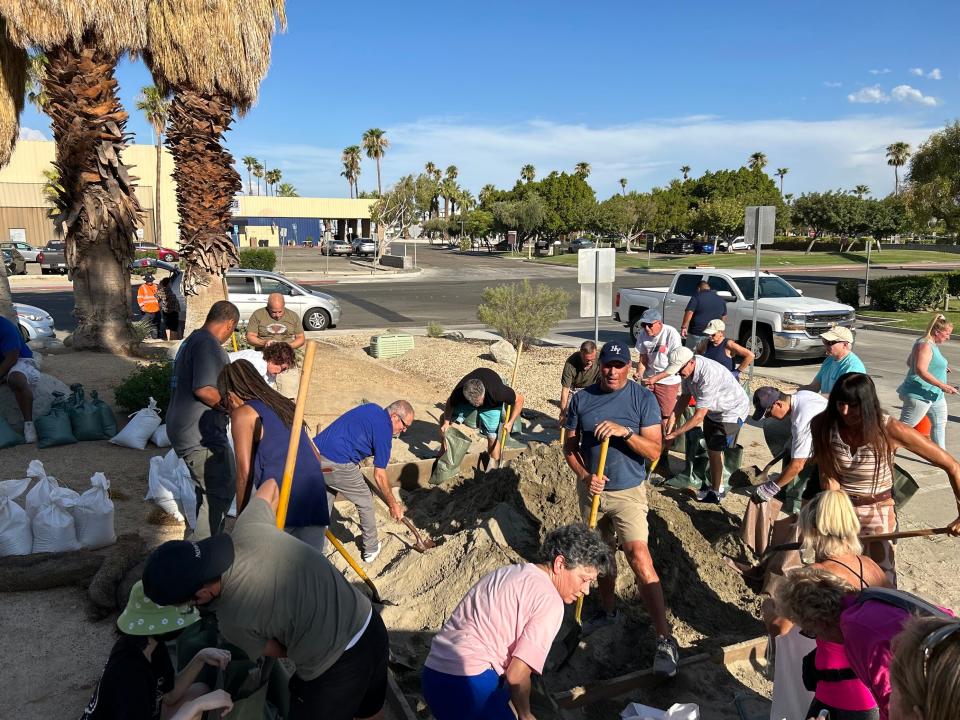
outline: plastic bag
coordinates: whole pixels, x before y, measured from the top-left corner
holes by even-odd
[[[184,461],[176,455],[175,450],[170,450],[164,457],[156,456],[151,458],[146,499],[155,501],[166,512],[181,521],[185,521],[191,529],[195,527],[197,511],[196,486]]]
[[[67,488],[56,488],[50,492],[49,502],[36,513],[32,520],[33,540],[32,552],[62,552],[80,549],[80,544],[77,538],[75,521],[71,512],[78,500],[77,493]]]
[[[97,390],[92,390],[90,403],[97,407],[100,417],[102,430],[106,438],[112,437],[117,434],[117,423],[113,412],[105,402],[99,399]]]
[[[620,716],[622,720],[700,720],[699,705],[692,703],[673,704],[666,710],[662,710],[635,702],[630,704],[622,711]]]
[[[16,432],[6,419],[0,414],[0,449],[3,449],[25,443],[25,437],[21,434]]]
[[[808,709],[812,701],[814,693],[806,690],[801,681],[803,657],[816,648],[816,641],[801,635],[798,628],[794,627],[788,633],[775,638],[774,682],[772,695],[771,720],[806,720]]]
[[[114,525],[114,505],[108,494],[110,483],[102,472],[97,472],[90,479],[91,487],[81,495],[73,511],[76,527],[77,539],[83,547],[94,549],[113,544],[116,540]]]
[[[180,512],[173,491],[162,482],[161,477],[164,471],[164,456],[155,456],[150,459],[148,478],[148,489],[144,499],[155,502],[162,510],[182,523],[185,519]]]
[[[67,400],[64,394],[60,392],[53,392],[54,400],[47,414],[34,420],[38,439],[37,445],[40,449],[62,445],[76,443],[78,439],[73,435]]]
[[[119,433],[110,439],[110,443],[135,449],[144,449],[152,435],[162,422],[156,408],[156,400],[151,397],[147,407],[131,415],[131,420]]]
[[[48,476],[41,461],[33,459],[29,464],[27,470],[27,479],[35,479],[39,482],[27,493],[25,504],[27,514],[32,519],[40,509],[49,503],[52,491],[60,486],[58,482],[53,476]]]
[[[0,481],[0,557],[11,555],[27,555],[32,551],[33,538],[30,520],[25,510],[13,500],[23,494],[30,482],[29,478],[24,479]]]
[[[155,446],[163,448],[168,447],[172,444],[168,436],[166,426],[165,424],[161,424],[151,436],[150,440]]]
[[[74,384],[70,386],[73,393],[70,399],[68,411],[73,433],[78,441],[90,441],[107,439],[109,436],[104,433],[99,408],[91,402],[86,401],[82,384]]]
[[[459,466],[468,453],[471,443],[471,439],[455,427],[451,426],[447,428],[445,435],[446,445],[446,450],[442,456],[438,458],[434,466],[429,482],[433,485],[438,485],[453,477],[459,473]]]

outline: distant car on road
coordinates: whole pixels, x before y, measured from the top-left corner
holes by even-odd
[[[179,254],[176,250],[169,248],[161,247],[154,243],[142,242],[135,243],[135,250],[138,252],[156,252],[158,259],[168,262],[177,262],[180,258]]]
[[[684,238],[674,237],[657,244],[653,248],[654,252],[669,254],[691,254],[695,252],[695,243]]]
[[[373,256],[376,251],[376,246],[372,238],[355,238],[351,244],[353,254],[359,256]]]
[[[52,240],[43,248],[40,260],[41,274],[49,274],[58,273],[63,275],[67,274],[68,270],[65,255],[65,243],[62,241],[56,241]]]
[[[326,248],[326,254],[339,256],[352,254],[353,248],[349,241],[334,239],[329,242]]]
[[[18,327],[24,341],[28,342],[39,338],[54,337],[54,322],[52,317],[44,310],[35,306],[18,303],[13,303],[18,316]]]
[[[14,249],[18,251],[26,262],[39,262],[38,257],[41,252],[40,248],[35,247],[26,242],[18,241],[9,241],[0,243],[0,248],[5,249]]]
[[[592,249],[596,247],[595,242],[588,238],[583,237],[572,240],[569,246],[569,252],[574,253],[578,252],[583,249]]]
[[[3,248],[2,253],[3,260],[6,270],[7,276],[27,274],[26,263],[22,255],[16,249],[10,248],[11,249]]]

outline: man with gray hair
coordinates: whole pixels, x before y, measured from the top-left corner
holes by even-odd
[[[500,448],[498,442],[503,406],[508,404],[511,409],[510,415],[506,420],[506,428],[508,433],[519,416],[524,402],[524,396],[507,386],[494,370],[480,367],[464,376],[455,387],[446,401],[439,430],[443,447],[445,450],[445,432],[452,422],[462,423],[473,410],[478,410],[477,428],[487,436],[488,451],[491,461],[500,462]]]
[[[338,492],[355,505],[359,515],[362,534],[362,556],[365,563],[372,563],[381,551],[378,535],[373,500],[359,466],[363,459],[372,455],[374,460],[374,479],[389,506],[390,514],[398,522],[404,517],[404,506],[395,498],[385,470],[391,456],[392,440],[410,427],[414,419],[414,408],[405,400],[398,400],[383,408],[373,403],[365,403],[343,414],[316,436],[314,440],[321,457],[321,462],[327,474],[325,478],[328,489]]]

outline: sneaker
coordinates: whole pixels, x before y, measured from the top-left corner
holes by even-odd
[[[619,622],[620,616],[619,610],[615,609],[611,614],[600,608],[592,615],[582,622],[583,634],[588,635],[603,627],[615,624]]]
[[[363,562],[368,564],[373,562],[377,558],[381,551],[381,546],[379,542],[375,547],[370,550],[364,550],[362,554],[362,558]]]
[[[23,433],[26,443],[35,443],[37,440],[37,435],[35,427],[33,421],[24,421]]]
[[[715,504],[720,504],[721,500],[726,496],[727,492],[726,487],[721,487],[719,493],[711,488],[704,489],[697,493],[697,500],[701,502]]]
[[[657,641],[657,648],[654,659],[652,671],[655,675],[663,677],[674,677],[677,673],[677,667],[679,655],[677,643],[673,637],[659,637]]]

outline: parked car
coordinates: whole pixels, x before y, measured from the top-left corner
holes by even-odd
[[[305,331],[318,331],[336,326],[341,316],[341,308],[338,300],[329,294],[307,288],[281,274],[262,270],[233,268],[226,272],[228,299],[236,305],[240,312],[241,323],[246,323],[255,310],[266,306],[268,294],[279,293],[284,296],[286,307],[299,314]],[[177,265],[152,258],[143,258],[132,261],[130,268],[157,268],[167,270],[171,276],[171,286],[181,305],[181,313],[185,315],[186,305],[181,289],[182,273]]]
[[[142,242],[135,243],[135,250],[138,252],[157,252],[158,259],[169,262],[177,262],[180,258],[178,251],[165,247],[161,247],[154,243]]]
[[[591,239],[583,237],[572,240],[568,249],[570,253],[576,253],[583,249],[592,249],[596,247],[596,243]]]
[[[357,256],[373,256],[376,251],[376,245],[372,238],[355,238],[351,243],[352,253]]]
[[[40,338],[54,337],[54,322],[52,317],[44,310],[35,306],[18,303],[13,303],[18,316],[18,325],[22,338],[26,342]]]
[[[752,250],[754,246],[752,242],[745,240],[744,236],[739,236],[734,238],[731,244],[731,250],[735,251],[740,250]],[[726,248],[723,242],[720,247],[725,250]]]
[[[5,249],[14,249],[18,251],[26,262],[39,262],[38,256],[41,252],[40,248],[35,247],[26,242],[18,241],[8,241],[0,243],[0,248]]]
[[[15,249],[9,249],[3,248],[2,254],[7,276],[27,274],[26,263],[22,255]]]
[[[329,255],[334,255],[339,256],[352,254],[353,248],[350,242],[344,240],[332,239],[327,245],[325,252]]]
[[[823,346],[819,335],[837,324],[853,330],[856,317],[853,307],[835,302],[806,297],[779,276],[765,271],[760,276],[757,309],[756,363],[767,366],[774,358],[793,359],[823,357]],[[750,347],[754,286],[754,271],[702,268],[681,271],[675,274],[670,287],[623,288],[616,295],[615,317],[629,327],[632,339],[639,330],[639,318],[646,309],[655,308],[661,311],[665,324],[679,328],[687,303],[701,281],[707,281],[727,303],[727,335],[746,347]]]
[[[546,251],[552,247],[557,247],[561,245],[561,240],[556,239],[541,238],[535,241],[535,249],[538,251]]]
[[[40,260],[41,274],[53,274],[51,273],[67,274],[68,270],[65,255],[65,243],[62,241],[51,241],[43,248]]]
[[[693,241],[680,237],[674,237],[657,244],[653,248],[653,252],[668,254],[691,254],[695,252],[695,245]]]
[[[705,241],[694,241],[694,254],[713,254],[715,244],[719,241],[713,240],[709,240]],[[723,247],[722,241],[718,250]]]

